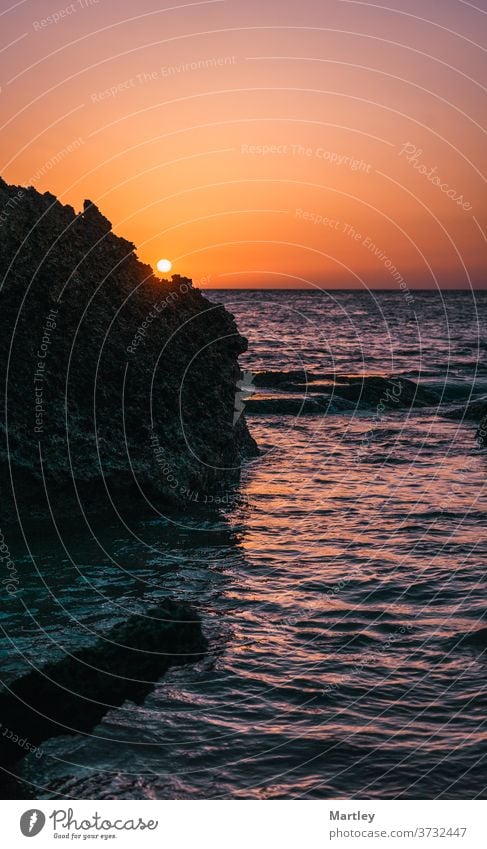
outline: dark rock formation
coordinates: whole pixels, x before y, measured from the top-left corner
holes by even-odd
[[[387,377],[376,375],[366,376],[327,374],[311,374],[300,371],[282,372],[265,371],[252,376],[255,386],[274,390],[274,395],[262,392],[254,396],[246,404],[246,413],[307,415],[333,413],[351,410],[392,409],[408,409],[412,407],[425,407],[439,404],[439,395],[431,390],[403,377]]]
[[[472,648],[482,650],[483,653],[487,648],[487,627],[483,627],[479,628],[475,628],[465,634],[457,635],[449,641],[454,648]]]
[[[437,394],[415,382],[404,377],[360,376],[356,377],[337,378],[334,388],[334,392],[341,397],[355,402],[358,407],[367,408],[374,407],[381,404],[390,409],[398,408],[425,407],[438,404]]]
[[[40,512],[47,510],[47,497],[57,510],[80,499],[84,511],[99,509],[98,496],[107,502],[105,487],[115,501],[129,496],[131,505],[145,497],[184,502],[187,491],[216,491],[237,477],[242,459],[257,452],[242,416],[233,427],[235,392],[240,373],[236,357],[246,349],[246,340],[239,334],[232,316],[220,305],[211,304],[187,279],[175,275],[171,281],[159,279],[136,257],[133,244],[113,234],[110,223],[89,200],[80,215],[50,195],[0,182],[0,396],[0,474],[4,483],[11,479],[18,507],[24,515],[36,504]]]
[[[256,387],[275,388],[289,385],[290,383],[295,384],[304,384],[319,378],[304,371],[264,371],[253,374],[252,381]]]
[[[485,397],[471,402],[466,406],[459,406],[441,413],[447,418],[460,421],[475,422],[478,426],[475,436],[478,447],[483,448],[487,447],[487,402]]]
[[[14,682],[9,689],[0,694],[0,715],[2,726],[0,733],[0,765],[6,766],[20,760],[30,751],[38,750],[39,744],[54,736],[79,733],[89,733],[110,709],[120,706],[127,698],[140,704],[170,666],[195,662],[203,656],[207,649],[207,642],[202,633],[199,620],[188,605],[167,601],[159,607],[147,610],[145,615],[136,615],[111,629],[91,648],[85,648],[56,662],[33,671]]]
[[[464,405],[454,407],[453,409],[446,410],[442,413],[445,417],[455,420],[465,420],[480,423],[487,414],[487,402],[485,398],[472,401],[466,406]]]

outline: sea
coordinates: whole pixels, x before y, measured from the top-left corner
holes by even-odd
[[[187,510],[166,515],[135,517],[130,527],[103,522],[70,527],[68,553],[53,536],[39,528],[30,538],[32,556],[18,562],[26,614],[9,598],[2,611],[4,674],[13,678],[22,663],[54,658],[90,642],[89,628],[102,630],[123,619],[123,610],[138,611],[168,596],[190,602],[198,613],[210,645],[206,658],[196,664],[171,668],[141,705],[128,702],[109,713],[90,735],[62,736],[42,744],[40,757],[31,752],[18,767],[19,776],[38,798],[235,799],[485,799],[487,786],[486,591],[487,542],[484,494],[487,454],[477,443],[475,423],[454,412],[487,395],[487,291],[402,291],[244,290],[207,290],[209,300],[226,305],[249,344],[240,364],[252,376],[265,371],[285,382],[301,375],[340,383],[341,377],[409,379],[437,394],[438,402],[420,406],[331,404],[319,413],[259,411],[258,390],[249,390],[248,426],[261,451],[242,468],[240,482],[216,510],[197,497]]]

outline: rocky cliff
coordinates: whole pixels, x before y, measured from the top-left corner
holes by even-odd
[[[79,214],[50,194],[0,183],[0,353],[2,414],[0,420],[0,474],[8,492],[3,498],[4,511],[18,506],[22,513],[80,502],[83,510],[99,509],[98,501],[134,500],[142,504],[153,500],[185,503],[194,491],[203,494],[219,491],[237,478],[243,458],[257,453],[243,416],[233,425],[236,385],[240,375],[237,356],[246,349],[246,340],[239,334],[232,316],[222,306],[211,303],[183,277],[162,280],[137,258],[133,244],[113,234],[110,223],[89,200]]]

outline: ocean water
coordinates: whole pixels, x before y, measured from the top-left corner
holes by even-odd
[[[89,798],[484,798],[487,783],[485,581],[487,554],[484,492],[487,456],[475,443],[475,424],[444,417],[444,412],[487,394],[487,298],[485,293],[414,293],[412,302],[401,293],[212,291],[209,298],[225,303],[250,343],[241,365],[249,370],[333,375],[391,375],[411,378],[437,391],[443,403],[415,409],[350,409],[319,415],[264,415],[254,411],[247,421],[262,453],[243,469],[241,482],[218,513],[208,508],[202,494],[185,514],[134,519],[129,528],[116,523],[64,527],[64,543],[37,525],[28,530],[33,559],[18,553],[26,613],[10,601],[4,614],[5,675],[14,677],[21,660],[36,663],[91,641],[88,629],[100,630],[168,595],[189,600],[201,616],[211,651],[202,663],[170,670],[141,706],[129,703],[109,713],[90,736],[56,738],[42,745],[42,757],[27,756],[18,772],[40,797]]]

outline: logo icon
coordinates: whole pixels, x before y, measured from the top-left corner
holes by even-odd
[[[45,824],[45,815],[40,809],[30,809],[23,813],[20,819],[20,830],[25,837],[32,837],[38,835],[44,826]]]

